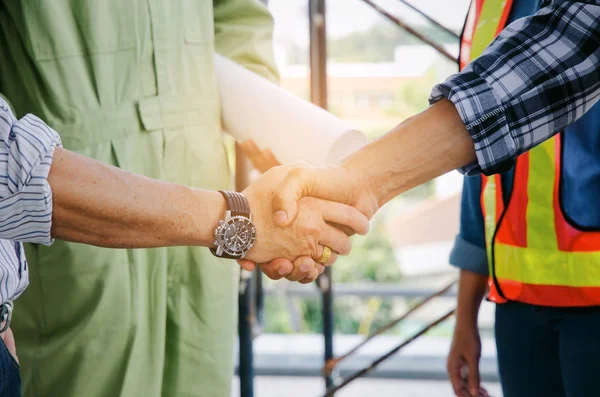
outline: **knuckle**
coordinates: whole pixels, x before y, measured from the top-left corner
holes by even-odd
[[[342,218],[345,223],[348,224],[355,223],[353,222],[356,218],[356,211],[352,207],[346,206],[343,211],[342,214]]]
[[[293,281],[292,282],[298,281],[299,278],[297,273],[293,272],[292,273],[284,277],[289,281]]]
[[[272,267],[268,266],[261,266],[261,271],[269,278],[273,280],[278,280],[282,278],[282,276],[277,273]]]
[[[302,196],[304,197],[300,198],[299,202],[303,207],[304,208],[313,210],[317,208],[318,208],[318,202],[319,202],[317,198],[306,196]]]
[[[305,224],[303,228],[303,234],[310,239],[312,244],[316,245],[316,241],[317,241],[320,234],[320,230],[318,226],[313,222],[312,222]]]
[[[288,174],[288,178],[292,179],[301,180],[305,178],[307,174],[307,169],[303,167],[299,167],[297,168],[293,168]]]
[[[348,255],[351,251],[352,247],[352,243],[350,239],[346,239],[343,245],[342,246],[342,251],[339,253],[343,255]]]

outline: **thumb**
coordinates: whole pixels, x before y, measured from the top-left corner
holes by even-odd
[[[275,223],[281,226],[287,226],[294,220],[297,214],[298,208],[297,204],[298,200],[305,196],[310,196],[322,199],[340,202],[349,205],[353,205],[356,198],[352,193],[352,186],[355,181],[351,180],[342,171],[335,168],[318,168],[298,167],[288,172],[286,176],[275,193],[272,203]]]
[[[238,259],[237,262],[242,269],[249,271],[254,271],[255,267],[256,269],[256,265],[254,262],[244,259]]]
[[[272,202],[273,215],[275,224],[282,226],[287,226],[295,219],[298,209],[297,201],[311,192],[316,181],[316,177],[314,170],[304,167],[297,167],[288,172],[284,179],[275,192]]]
[[[468,385],[469,393],[473,396],[478,396],[480,388],[479,365],[479,361],[477,357],[472,357],[467,361],[468,371]]]

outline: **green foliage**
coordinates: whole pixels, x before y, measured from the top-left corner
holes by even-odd
[[[384,230],[383,220],[380,217],[372,222],[370,233],[365,236],[357,236],[353,237],[353,247],[351,255],[344,257],[340,257],[336,263],[333,272],[335,283],[366,282],[387,282],[391,283],[399,281],[401,277],[400,271],[391,245]]]

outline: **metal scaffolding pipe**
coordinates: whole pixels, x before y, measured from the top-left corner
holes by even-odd
[[[390,13],[375,3],[371,0],[361,0],[366,4],[370,6],[378,12],[396,25],[415,37],[420,40],[432,47],[442,55],[451,61],[457,64],[459,63],[458,57],[455,57],[440,45],[436,43],[419,32],[406,23]]]
[[[346,353],[341,356],[328,361],[323,369],[325,373],[331,373],[335,367],[342,361],[351,355],[374,338],[382,334],[395,326],[417,310],[435,298],[441,296],[450,290],[457,282],[453,281],[441,289],[423,299],[413,306],[401,316],[389,322],[375,331],[371,333],[360,343]]]
[[[253,322],[254,324],[252,309],[252,273],[242,270],[240,276],[240,287],[238,299],[238,325],[239,347],[239,357],[238,374],[240,382],[240,397],[254,397],[254,378],[253,355]],[[242,191],[250,182],[249,177],[250,165],[249,161],[243,154],[238,145],[236,145],[236,191]]]
[[[325,0],[309,0],[310,55],[311,85],[311,99],[313,103],[327,110],[327,70],[326,21]],[[319,277],[318,284],[322,294],[322,312],[324,344],[324,363],[333,358],[333,335],[334,329],[333,306],[333,297],[331,289],[332,275],[331,267],[327,267],[323,274]],[[326,388],[330,388],[334,385],[333,378],[328,374],[324,374]]]
[[[376,368],[380,364],[395,354],[403,348],[430,330],[443,322],[454,314],[456,309],[452,309],[445,314],[423,328],[411,337],[374,361],[369,365],[347,377],[338,385],[327,390],[327,391],[324,397],[331,397],[338,391],[356,379],[360,377],[364,376]]]
[[[459,41],[460,37],[457,33],[446,27],[437,21],[421,10],[405,0],[397,0],[399,1],[420,15],[431,23],[438,28],[444,31]]]

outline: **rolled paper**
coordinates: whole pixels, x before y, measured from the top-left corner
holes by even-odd
[[[365,145],[369,141],[364,134],[334,115],[311,103],[303,100],[266,79],[248,70],[236,63],[215,53],[215,67],[220,94],[223,128],[239,142],[253,140],[260,149],[269,149],[282,164],[305,162],[314,166],[329,166],[338,164],[340,160]]]

